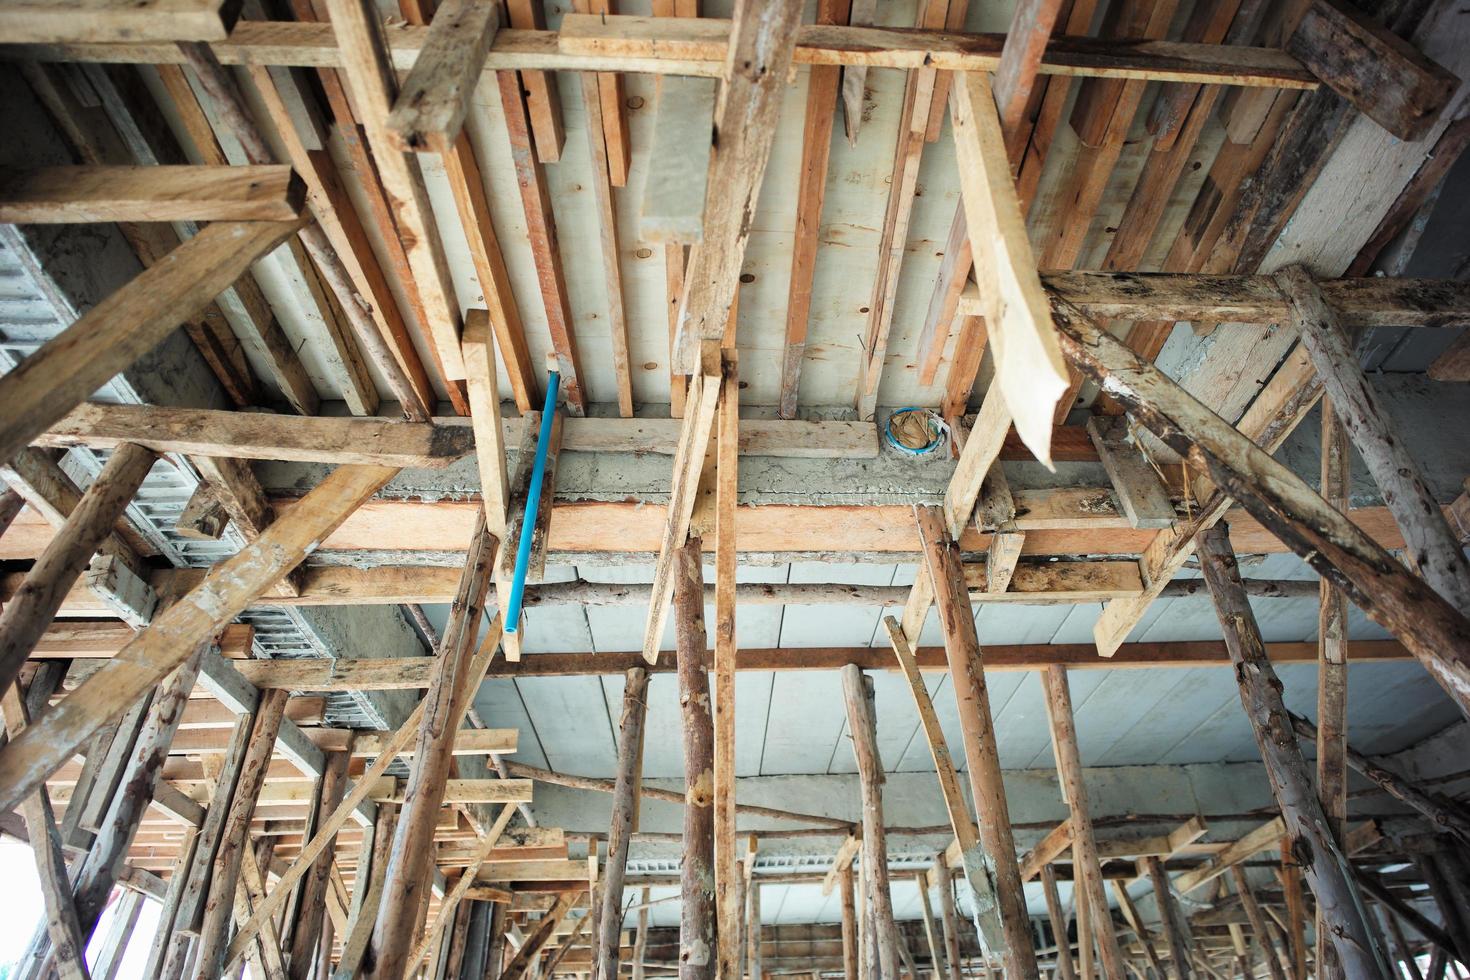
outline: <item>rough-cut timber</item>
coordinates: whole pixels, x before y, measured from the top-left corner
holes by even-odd
[[[18,224],[136,222],[143,221],[294,221],[300,214],[305,201],[305,184],[289,167],[276,165],[231,167],[174,165],[170,166],[71,166],[0,174],[0,221]]]
[[[703,591],[699,537],[693,537],[676,552],[674,599],[676,642],[685,778],[680,915],[679,970],[680,980],[713,980],[717,964],[714,853],[714,744],[713,715],[705,663],[707,639],[703,613]]]
[[[617,779],[613,802],[601,896],[602,905],[597,933],[594,940],[594,979],[599,980],[616,980],[622,928],[624,881],[631,834],[639,804],[636,788],[642,757],[644,726],[647,709],[648,672],[642,667],[635,667],[626,673],[622,710],[619,722]]]
[[[1257,624],[1240,582],[1239,570],[1227,531],[1218,526],[1200,533],[1198,555],[1234,665],[1242,702],[1287,829],[1291,860],[1301,867],[1313,892],[1345,975],[1355,978],[1385,977],[1389,975],[1364,916],[1365,907],[1350,873],[1348,858],[1330,831],[1282,699],[1282,687],[1264,652]]]
[[[403,151],[431,150],[444,155],[451,152],[461,130],[468,106],[499,24],[499,6],[489,0],[446,0],[434,14],[425,43],[387,118],[387,135]]]

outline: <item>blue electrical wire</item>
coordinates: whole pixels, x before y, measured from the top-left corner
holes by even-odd
[[[551,432],[557,406],[559,383],[559,371],[551,370],[548,375],[546,397],[541,420],[536,454],[518,546],[514,573],[503,619],[505,633],[517,633],[519,625],[526,576],[528,571],[536,520],[543,484]]]

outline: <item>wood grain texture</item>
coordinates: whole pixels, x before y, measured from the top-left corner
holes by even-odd
[[[446,155],[458,138],[483,65],[499,25],[499,6],[490,0],[445,0],[435,12],[420,55],[398,94],[386,122],[388,137],[402,152],[428,150]]]
[[[185,221],[294,221],[305,204],[305,184],[289,167],[276,165],[229,167],[176,165],[172,166],[73,166],[0,173],[0,221],[23,224]]]

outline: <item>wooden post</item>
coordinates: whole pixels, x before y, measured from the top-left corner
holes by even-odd
[[[1180,924],[1180,913],[1171,888],[1169,877],[1160,858],[1156,856],[1149,856],[1144,859],[1150,881],[1156,898],[1162,930],[1170,955],[1175,975],[1180,980],[1187,980],[1190,976],[1189,953]]]
[[[1057,951],[1056,969],[1054,975],[1054,980],[1073,980],[1076,976],[1072,956],[1067,919],[1063,910],[1058,893],[1055,871],[1049,863],[1042,867],[1041,872],[1045,900]]]
[[[923,540],[925,559],[945,635],[945,646],[962,731],[971,791],[979,818],[981,839],[986,853],[994,863],[995,892],[1005,938],[1005,961],[1008,980],[1040,980],[999,761],[984,672],[984,665],[957,545],[946,533],[941,515],[928,508],[919,508],[917,518]]]
[[[526,939],[524,943],[501,974],[501,980],[521,980],[526,977],[532,966],[555,933],[557,928],[573,906],[577,897],[576,891],[560,894],[550,910],[544,914],[537,927]]]
[[[318,953],[326,906],[326,895],[335,842],[333,838],[325,853],[318,857],[302,885],[296,923],[292,936],[288,968],[290,980],[309,980]],[[351,754],[350,744],[346,750],[330,754],[322,780],[317,822],[325,821],[340,803],[345,791]]]
[[[1084,980],[1096,980],[1093,929],[1088,892],[1074,881],[1073,894],[1074,914],[1078,935],[1078,976]],[[1077,857],[1074,850],[1074,866],[1077,862]]]
[[[1347,670],[1345,644],[1347,636],[1347,598],[1328,579],[1320,580],[1320,594],[1318,642],[1318,729],[1316,743],[1318,795],[1332,833],[1340,844],[1345,838],[1347,809],[1346,735],[1347,723]],[[1347,433],[1330,398],[1324,398],[1321,404],[1321,493],[1326,502],[1346,513],[1351,476],[1351,460]],[[1320,905],[1315,922],[1317,976],[1321,980],[1345,980],[1342,968],[1334,956]]]
[[[474,667],[480,622],[495,563],[497,541],[487,530],[484,510],[479,509],[466,560],[423,704],[411,771],[389,861],[385,890],[362,973],[372,980],[401,980],[424,914],[434,855],[433,837],[451,768],[454,740],[468,704],[481,679]],[[497,641],[494,628],[489,643]]]
[[[847,864],[838,871],[840,893],[842,924],[843,969],[846,980],[860,980],[857,944],[857,928],[855,902],[854,876],[851,864]]]
[[[73,584],[110,534],[157,458],[153,452],[133,444],[124,444],[117,449],[30,570],[19,590],[0,612],[0,690],[9,687],[62,604]]]
[[[1114,879],[1111,883],[1126,921],[1133,930],[1141,946],[1146,959],[1156,976],[1163,980],[1167,975],[1162,961],[1154,945],[1153,939],[1143,922],[1128,890],[1126,882]],[[1134,960],[1130,960],[1129,964],[1136,973],[1141,973]]]
[[[752,876],[748,886],[749,908],[749,922],[747,936],[747,967],[749,980],[764,980],[761,943],[762,937],[762,927],[759,878]]]
[[[919,892],[921,917],[925,932],[925,936],[931,962],[930,973],[937,977],[945,973],[947,960],[943,937],[936,927],[929,895],[929,875],[924,872],[917,872],[915,876],[916,885]]]
[[[899,939],[894,919],[887,864],[886,835],[883,818],[882,786],[884,782],[883,765],[878,749],[871,680],[855,665],[850,664],[841,670],[848,715],[848,725],[860,779],[863,808],[862,860],[868,883],[879,967],[883,976],[899,977]]]
[[[1343,969],[1350,978],[1387,976],[1365,921],[1362,901],[1349,875],[1347,858],[1332,837],[1283,704],[1280,683],[1268,659],[1245,593],[1227,531],[1218,525],[1199,534],[1197,552],[1235,668],[1243,706],[1249,718],[1276,798],[1288,830],[1290,858],[1303,866],[1330,929]]]
[[[722,378],[715,425],[715,530],[714,772],[715,866],[718,922],[716,931],[718,940],[717,970],[720,980],[739,980],[741,909],[737,900],[738,883],[742,878],[736,856],[736,607],[737,546],[736,527],[739,455],[739,379],[735,350],[722,351]]]
[[[942,851],[936,858],[935,869],[939,876],[940,904],[948,956],[949,980],[962,980],[963,973],[961,964],[959,922],[955,906],[952,881],[945,856]],[[1072,980],[1070,973],[1064,980]]]
[[[714,739],[712,710],[706,666],[707,638],[703,613],[704,605],[700,537],[694,536],[677,550],[674,583],[677,665],[682,724],[686,794],[684,814],[679,973],[681,980],[710,980],[715,973],[717,955],[716,946],[715,886],[713,862],[714,832],[713,789]]]
[[[1082,770],[1066,668],[1052,665],[1043,676],[1053,745],[1063,793],[1069,807],[1077,883],[1085,892],[1093,914],[1105,977],[1109,980],[1126,980],[1122,955],[1112,924],[1102,877],[1100,862]]]
[[[596,980],[617,980],[621,925],[624,877],[634,816],[639,804],[636,783],[641,764],[647,703],[648,673],[644,667],[635,667],[627,671],[619,727],[617,770],[617,786],[613,798],[599,927],[595,938],[593,970]],[[647,912],[640,909],[640,927],[646,935]]]
[[[200,945],[196,960],[198,973],[206,978],[222,973],[228,942],[228,929],[245,848],[250,846],[249,831],[258,796],[263,785],[282,720],[289,691],[271,690],[262,695],[240,773],[210,871],[209,889],[200,930]]]
[[[1435,590],[1463,613],[1470,616],[1470,564],[1437,502],[1426,486],[1417,462],[1395,432],[1363,372],[1336,312],[1327,304],[1312,274],[1297,264],[1277,272],[1276,279],[1290,300],[1293,319],[1341,424],[1353,440],[1403,534],[1409,562]]]
[[[1301,872],[1291,851],[1289,837],[1283,837],[1281,847],[1280,877],[1286,910],[1286,937],[1293,980],[1308,980],[1306,968],[1305,913],[1305,897],[1302,892]]]
[[[644,962],[648,938],[650,889],[645,887],[640,890],[640,904],[638,920],[633,949],[631,955],[633,980],[644,980],[645,970]]]

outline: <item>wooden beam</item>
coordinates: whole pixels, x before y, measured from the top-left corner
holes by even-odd
[[[1173,525],[1176,515],[1168,490],[1158,472],[1144,455],[1141,447],[1131,435],[1126,420],[1093,415],[1087,422],[1087,429],[1119,500],[1122,509],[1132,526],[1144,528],[1167,528]]]
[[[302,886],[297,906],[297,918],[291,933],[288,967],[290,980],[308,980],[323,928],[332,859],[328,854],[317,857]],[[315,818],[316,825],[324,822],[340,804],[346,790],[348,769],[353,753],[349,750],[332,753],[322,778]],[[336,841],[332,838],[327,845],[328,853],[336,850]]]
[[[863,826],[862,846],[864,882],[868,901],[868,917],[873,926],[872,943],[876,946],[880,975],[897,977],[900,973],[898,945],[900,941],[895,923],[889,882],[886,834],[884,826],[882,788],[884,781],[883,765],[878,747],[871,681],[856,665],[848,665],[841,670],[848,717],[848,728],[860,778]]]
[[[279,519],[255,542],[219,566],[213,576],[158,615],[128,646],[38,723],[0,751],[0,808],[15,805],[67,760],[88,737],[123,713],[128,705],[189,656],[198,644],[219,631],[266,589],[298,564],[309,550],[397,472],[383,467],[342,467],[335,471],[302,501],[302,508]]]
[[[64,601],[65,595],[107,540],[157,458],[150,450],[126,443],[114,452],[96,479],[65,518],[65,523],[30,570],[15,597],[6,602],[0,613],[0,690],[11,685]]]
[[[423,962],[434,940],[443,933],[456,908],[467,898],[476,881],[474,870],[490,856],[516,811],[516,806],[508,804],[503,806],[496,820],[477,841],[466,872],[458,880],[441,902],[437,916],[418,943],[407,961],[409,970],[416,970]]]
[[[217,167],[213,166],[67,166],[5,173],[0,179],[0,221],[21,224],[77,224],[118,222],[199,221],[253,221],[292,222],[300,215],[305,202],[305,183],[286,166]]]
[[[988,298],[987,326],[996,355],[996,383],[1021,438],[1041,462],[1049,464],[1053,407],[1068,383],[1067,368],[1058,347],[1005,151],[1005,137],[988,80],[978,72],[958,76],[951,90],[951,110],[961,182],[961,190],[976,268],[982,278],[981,293]]]
[[[1347,597],[1326,580],[1319,582],[1318,646],[1319,650],[1317,706],[1320,726],[1316,740],[1316,781],[1320,803],[1338,841],[1345,841],[1347,808],[1347,668],[1343,647],[1348,628]],[[1348,434],[1330,397],[1321,402],[1320,443],[1320,492],[1325,500],[1340,511],[1348,509],[1351,479],[1351,458]],[[1330,980],[1344,980],[1328,936],[1329,925],[1323,918],[1323,909],[1319,906],[1315,924],[1316,958],[1321,974]]]
[[[1053,27],[1063,5],[1062,0],[1025,0],[1016,5],[993,82],[994,96],[1002,126],[1006,134],[1019,131]]]
[[[1088,904],[1092,910],[1096,938],[1100,950],[1104,976],[1111,980],[1125,980],[1123,958],[1113,926],[1102,878],[1101,869],[1081,760],[1067,674],[1064,667],[1050,667],[1043,677],[1053,748],[1064,797],[1069,807],[1074,864],[1080,885],[1087,893]]]
[[[296,222],[214,223],[101,302],[0,379],[0,398],[9,408],[0,427],[0,458],[10,459],[33,438],[111,378],[158,344],[189,312],[198,309],[241,276],[253,261],[271,250],[297,229]]]
[[[560,99],[554,75],[546,71],[521,71],[521,81],[526,92],[525,103],[529,117],[529,135],[533,135],[537,160],[544,164],[559,162],[565,137]],[[544,31],[544,8],[534,0],[509,0],[507,6],[509,14],[509,26],[520,31]]]
[[[501,419],[495,352],[491,344],[489,312],[472,309],[466,313],[462,344],[474,436],[484,518],[488,532],[505,541],[509,497],[504,426]]]
[[[1420,140],[1431,130],[1461,81],[1452,73],[1423,55],[1411,44],[1349,4],[1334,0],[1311,0],[1286,45],[1286,50],[1304,63],[1325,84],[1397,138],[1408,141]]]
[[[557,928],[571,909],[577,892],[564,892],[559,895],[555,905],[542,918],[534,931],[529,934],[521,947],[499,975],[500,980],[522,980],[555,933]]]
[[[682,972],[691,977],[714,978],[717,964],[716,931],[717,926],[714,859],[715,825],[713,789],[714,745],[713,718],[705,662],[707,657],[699,538],[694,537],[677,549],[673,587],[677,659],[685,783],[682,848],[679,954]]]
[[[724,75],[725,83],[716,115],[719,143],[710,167],[703,219],[704,240],[692,252],[686,274],[673,360],[677,370],[692,376],[702,370],[701,342],[722,338],[737,289],[754,207],[774,141],[779,113],[801,14],[795,5],[774,0],[747,0],[736,7],[737,18],[729,30]],[[673,18],[668,21],[679,25],[701,23],[703,18]]]
[[[1041,874],[1044,896],[1056,949],[1056,980],[1075,980],[1076,974],[1073,963],[1067,919],[1062,907],[1057,888],[1055,870],[1048,864],[1041,867]]]
[[[341,44],[341,68],[378,165],[380,177],[392,207],[427,320],[424,326],[435,346],[448,381],[464,379],[464,367],[460,348],[461,310],[454,291],[443,246],[418,164],[400,149],[391,132],[389,116],[399,90],[376,8],[360,0],[328,0],[330,28]]]
[[[961,725],[973,800],[979,818],[982,846],[994,865],[994,890],[1005,940],[1006,973],[1020,980],[1037,980],[1038,973],[1015,851],[984,674],[985,667],[963,581],[957,544],[946,535],[941,518],[931,510],[919,509],[916,515],[925,546],[925,560],[945,636],[946,653]]]
[[[1127,883],[1115,879],[1110,883],[1124,918],[1137,937],[1150,967],[1158,977],[1167,977],[1163,964],[1154,946],[1152,938],[1128,891]],[[1187,975],[1188,965],[1181,963],[1181,979]],[[1060,940],[1057,945],[1060,952]]]
[[[1410,563],[1430,586],[1463,613],[1470,614],[1470,562],[1425,482],[1419,466],[1397,435],[1363,372],[1348,336],[1308,270],[1298,265],[1281,270],[1276,277],[1291,301],[1294,323],[1331,400],[1332,409],[1368,467],[1403,532]]]
[[[830,146],[841,70],[836,66],[813,66],[808,72],[803,136],[803,145],[788,297],[785,341],[786,349],[781,367],[780,417],[795,418],[800,384],[800,373],[805,351],[823,203],[829,166]],[[819,0],[816,23],[835,24],[846,23],[853,0]]]
[[[743,916],[743,880],[736,853],[736,682],[737,542],[735,516],[738,499],[739,447],[739,377],[736,351],[730,350],[722,353],[722,380],[715,424],[714,473],[715,598],[714,697],[714,860],[718,939],[717,976],[723,978],[739,976],[741,953],[740,932]]]
[[[1470,715],[1470,623],[1436,592],[1409,572],[1295,475],[1242,433],[1225,423],[1152,365],[1142,360],[1064,301],[1054,308],[1064,351],[1088,375],[1108,384],[1114,395],[1127,404],[1139,420],[1201,471],[1208,472],[1220,491],[1237,499],[1377,621],[1396,632],[1463,711]],[[1112,625],[1100,618],[1097,629],[1100,650]],[[1219,519],[1219,511],[1213,504],[1204,511],[1216,510],[1204,527]]]
[[[1146,856],[1142,862],[1147,869],[1148,876],[1155,895],[1160,917],[1161,928],[1170,956],[1178,980],[1187,980],[1191,972],[1185,928],[1182,914],[1174,895],[1162,860],[1157,856]]]
[[[642,762],[644,726],[647,710],[648,673],[643,667],[635,667],[625,674],[624,696],[619,722],[617,784],[614,792],[601,899],[602,905],[597,933],[594,939],[594,977],[598,980],[616,980],[623,913],[623,885],[631,834],[639,804],[637,781]]]
[[[0,6],[0,36],[13,43],[97,43],[153,41],[221,41],[228,37],[240,13],[240,5],[222,0],[151,0],[141,3],[106,0],[100,3],[77,0],[55,3],[44,0],[5,0]]]
[[[435,12],[422,49],[412,71],[404,81],[386,121],[386,135],[401,152],[429,150],[446,156],[456,143],[485,60],[499,26],[499,7],[489,0],[446,0]]]
[[[1243,708],[1251,719],[1253,731],[1285,823],[1291,860],[1301,863],[1329,929],[1338,959],[1348,976],[1387,975],[1364,917],[1364,905],[1347,870],[1348,862],[1331,831],[1315,793],[1282,700],[1281,686],[1267,657],[1247,599],[1239,583],[1236,561],[1227,532],[1215,527],[1200,534],[1199,556],[1236,669]]]

